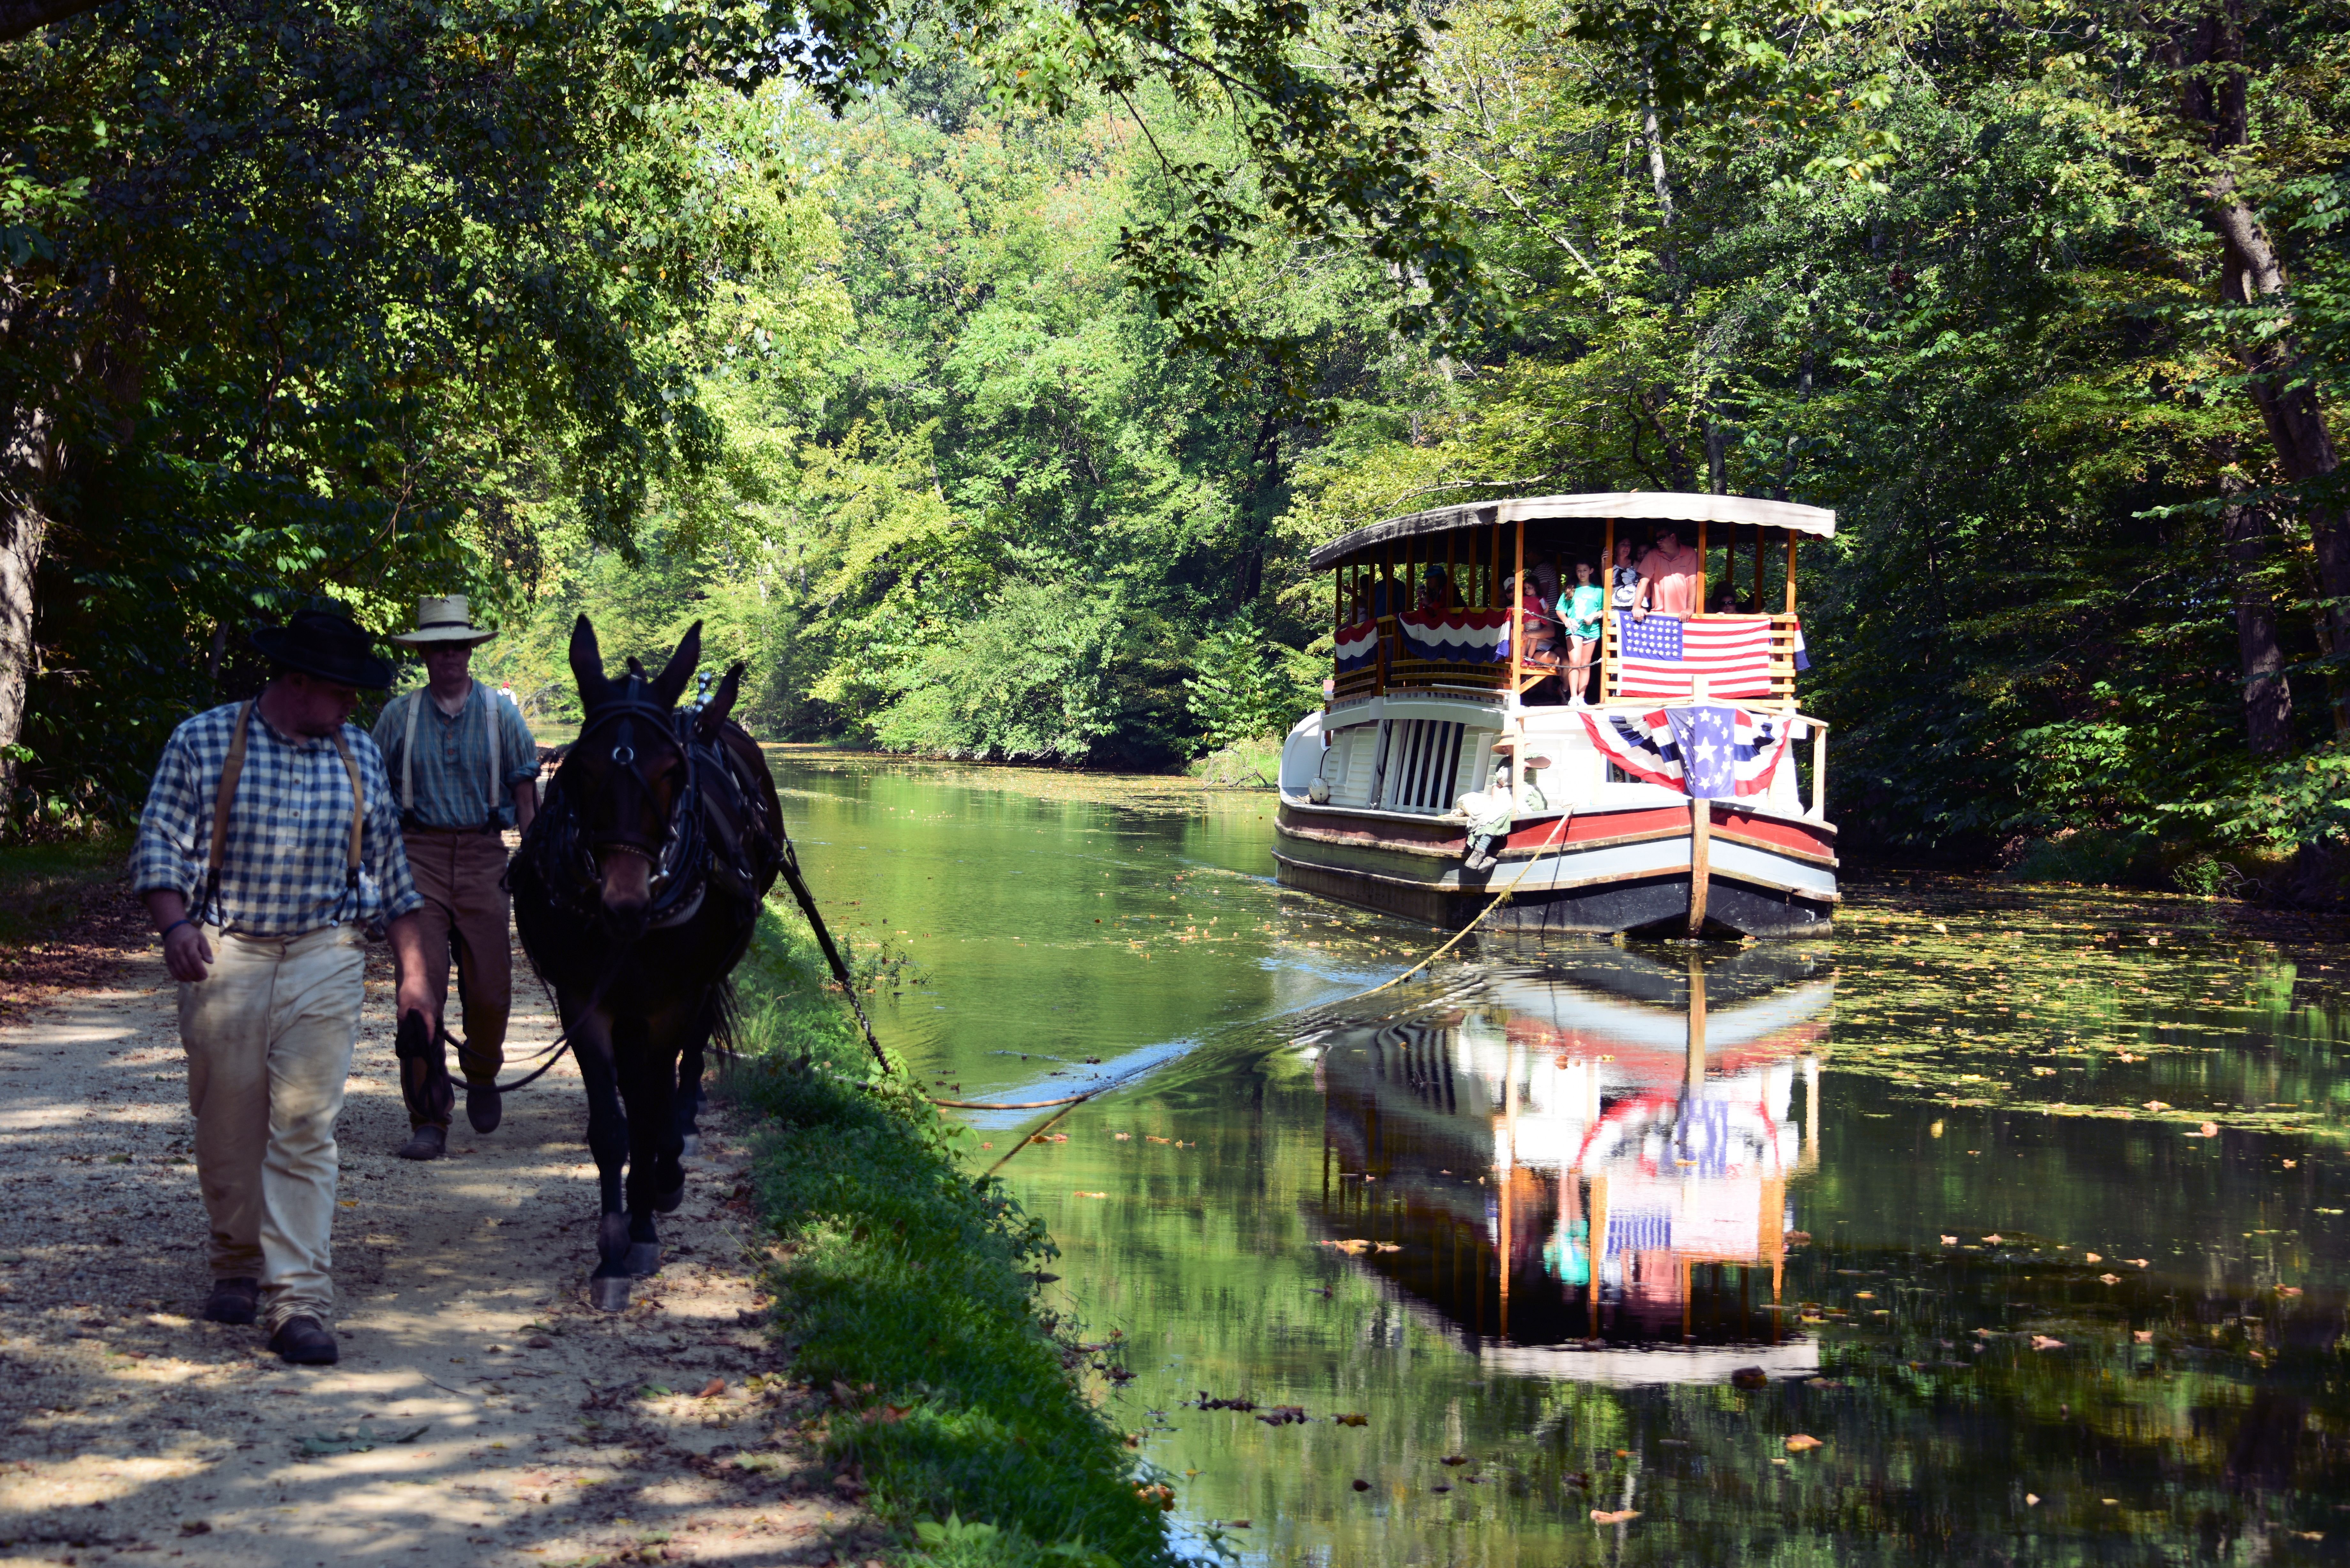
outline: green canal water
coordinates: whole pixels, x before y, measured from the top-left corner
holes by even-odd
[[[2337,936],[2196,900],[1922,880],[1854,884],[1832,940],[1751,947],[1471,939],[1430,976],[1350,1002],[1434,943],[1429,932],[1284,892],[1271,882],[1272,798],[1170,784],[792,754],[778,768],[800,854],[839,929],[899,961],[872,1001],[877,1029],[952,1098],[1034,1102],[1109,1083],[1004,1173],[1062,1248],[1044,1295],[1095,1346],[1091,1384],[1176,1493],[1178,1535],[1201,1555],[1284,1564],[2317,1562],[2350,1557],[2350,1165]],[[969,1116],[992,1161],[1047,1113]]]

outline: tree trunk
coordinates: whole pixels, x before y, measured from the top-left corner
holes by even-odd
[[[35,578],[49,524],[43,504],[54,474],[56,452],[47,418],[0,408],[0,825],[6,822],[13,799],[28,685],[36,661],[34,642]]]
[[[2268,305],[2282,317],[2277,329],[2257,338],[2238,336],[2234,348],[2277,454],[2278,468],[2288,483],[2303,483],[2334,472],[2339,462],[2314,387],[2301,374],[2301,353],[2293,327],[2293,305],[2283,262],[2258,213],[2242,201],[2226,154],[2246,144],[2248,125],[2242,60],[2241,0],[2223,0],[2194,26],[2173,37],[2173,56],[2182,71],[2182,108],[2187,118],[2206,127],[2213,160],[2200,192],[2206,223],[2222,247],[2221,298],[2234,305]],[[2309,525],[2324,603],[2320,612],[2334,649],[2350,649],[2350,519],[2338,503],[2321,501],[2298,507]],[[2350,680],[2330,680],[2336,736],[2350,736]]]
[[[2283,675],[2273,597],[2259,579],[2267,531],[2266,519],[2258,507],[2237,500],[2247,485],[2233,466],[2231,449],[2220,476],[2220,490],[2228,501],[2221,515],[2222,549],[2231,573],[2248,748],[2254,756],[2278,755],[2289,749],[2291,735],[2291,692]]]

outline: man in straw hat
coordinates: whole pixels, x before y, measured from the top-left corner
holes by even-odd
[[[495,633],[472,625],[464,596],[422,598],[416,629],[390,639],[421,652],[427,683],[389,703],[374,730],[399,801],[411,872],[423,900],[422,983],[441,1012],[452,948],[458,967],[463,1033],[459,1050],[469,1123],[478,1134],[494,1131],[503,1116],[497,1080],[511,1007],[510,896],[505,888],[504,827],[528,828],[536,806],[536,748],[515,705],[470,676],[472,650]],[[443,1154],[453,1105],[442,1049],[429,1020],[402,1005],[397,1049],[412,1134],[397,1153],[407,1159],[432,1159]]]
[[[336,1363],[330,1244],[338,1164],[335,1135],[363,1001],[364,929],[384,921],[404,975],[421,972],[421,924],[382,759],[366,732],[347,722],[361,690],[389,687],[393,669],[370,652],[370,638],[340,614],[308,609],[252,638],[273,671],[259,699],[217,707],[179,724],[165,748],[143,810],[130,867],[176,980],[201,1190],[209,1218],[213,1290],[203,1314],[215,1323],[246,1324],[262,1314],[273,1349],[290,1363]],[[402,981],[399,1005],[436,1012],[440,1003],[418,983]]]

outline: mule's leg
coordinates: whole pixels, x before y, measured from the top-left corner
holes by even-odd
[[[655,1216],[662,1170],[676,1171],[678,1137],[672,1106],[677,1066],[674,1057],[653,1044],[661,1034],[656,1026],[640,1032],[633,1028],[618,1054],[620,1093],[628,1104],[629,1160],[626,1187],[628,1272],[639,1278],[656,1273],[661,1262]]]
[[[623,1168],[630,1145],[630,1122],[623,1105],[608,1019],[597,1015],[581,1019],[572,1026],[573,1046],[589,1101],[588,1142],[598,1167],[601,1219],[598,1235],[598,1263],[589,1281],[590,1303],[601,1310],[616,1312],[627,1307],[632,1273],[629,1268],[629,1226],[624,1209]]]
[[[698,1114],[707,1101],[702,1085],[705,1068],[703,1043],[698,1034],[689,1041],[680,1058],[675,1094],[676,1118],[681,1140],[680,1158],[693,1158],[699,1153]]]

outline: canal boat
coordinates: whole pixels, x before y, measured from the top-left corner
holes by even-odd
[[[1834,537],[1834,512],[1790,503],[1728,495],[1621,492],[1490,501],[1413,513],[1357,529],[1312,553],[1312,566],[1332,573],[1334,666],[1323,706],[1297,722],[1283,745],[1274,857],[1279,880],[1302,890],[1442,927],[1459,928],[1494,904],[1486,924],[1550,930],[1788,938],[1825,932],[1838,901],[1835,826],[1825,816],[1827,725],[1800,709],[1796,680],[1808,664],[1795,601],[1799,542]],[[1592,564],[1606,604],[1586,680],[1575,680],[1555,620],[1580,561]],[[1542,603],[1504,586],[1540,580],[1548,566],[1562,586]]]
[[[1405,1022],[1336,1026],[1306,1041],[1326,1105],[1320,1228],[1362,1268],[1383,1278],[1409,1309],[1500,1371],[1597,1383],[1714,1382],[1747,1367],[1775,1376],[1814,1372],[1819,1350],[1785,1309],[1790,1247],[1801,1244],[1791,1180],[1818,1161],[1819,1072],[1834,997],[1826,961],[1773,943],[1709,964],[1694,951],[1680,964],[1595,943],[1536,971],[1497,970],[1459,1004]]]

